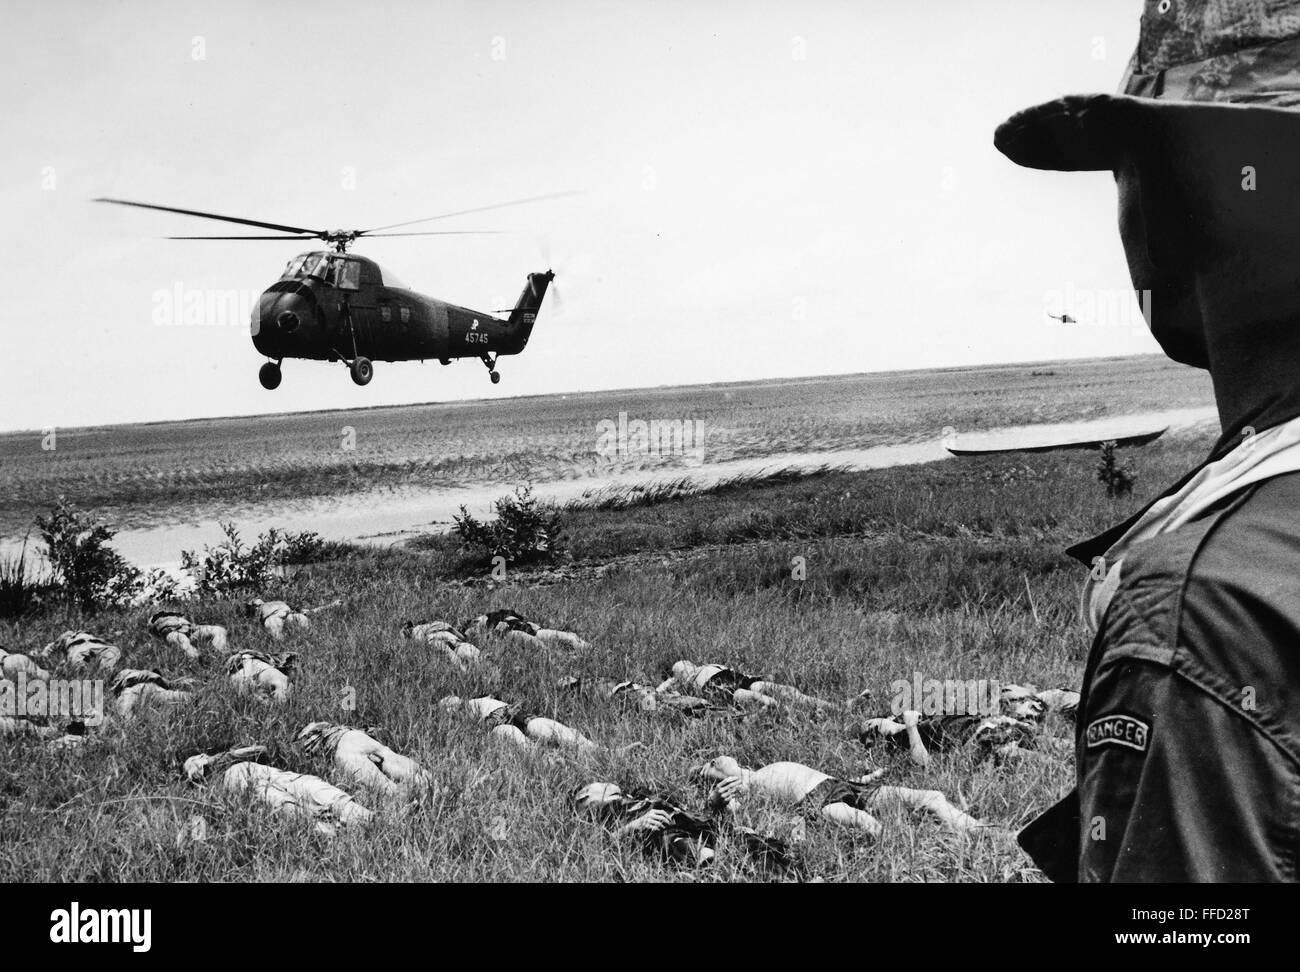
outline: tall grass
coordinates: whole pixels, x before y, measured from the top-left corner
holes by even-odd
[[[862,749],[854,732],[858,719],[887,710],[893,682],[922,676],[1077,686],[1087,645],[1074,612],[1083,571],[1060,553],[1064,545],[1117,519],[1146,497],[1116,500],[1095,480],[1089,454],[990,458],[855,474],[837,473],[601,509],[567,509],[563,524],[577,555],[610,563],[613,569],[536,587],[526,572],[462,579],[453,550],[368,550],[301,570],[287,595],[302,605],[345,600],[284,646],[303,653],[294,699],[275,710],[232,695],[218,667],[193,664],[144,633],[152,606],[112,609],[84,618],[65,608],[0,623],[0,640],[13,650],[37,647],[66,626],[87,626],[124,647],[124,664],[195,676],[200,685],[194,706],[104,730],[82,750],[58,755],[26,743],[0,740],[0,880],[260,880],[759,880],[739,853],[726,852],[705,872],[671,872],[572,812],[566,798],[573,786],[598,779],[662,788],[693,804],[706,792],[686,767],[724,751],[751,765],[791,758],[845,777],[884,765],[893,783],[939,789],[1000,831],[975,838],[949,835],[924,818],[884,810],[885,835],[874,843],[826,826],[810,825],[800,851],[810,874],[832,881],[1033,881],[1041,878],[1008,836],[1069,788],[1074,769],[1065,759],[1019,768],[976,764],[968,754],[943,755],[926,771],[884,751]],[[294,750],[292,736],[305,722],[325,718],[381,727],[384,739],[428,767],[438,786],[409,814],[385,816],[368,834],[327,842],[245,804],[181,783],[180,759],[196,751],[262,741],[278,765],[339,780],[330,763]],[[555,688],[559,676],[617,676],[653,681],[677,658],[731,663],[837,701],[869,691],[871,701],[852,712],[816,717],[789,711],[698,721],[617,709]],[[492,637],[481,643],[492,665],[464,673],[398,635],[404,619],[462,619],[501,606],[583,634],[593,647],[574,654],[530,654]],[[578,728],[606,748],[591,760],[494,749],[481,727],[438,709],[440,696],[487,694],[519,701]],[[1209,441],[1177,438],[1132,453],[1140,490],[1156,490],[1205,453]],[[202,601],[184,608],[195,620],[228,625],[233,648],[268,646],[266,635],[230,603]],[[748,825],[789,837],[792,815],[755,803],[743,812]],[[187,840],[193,815],[206,820],[206,840]],[[347,688],[355,690],[355,711],[339,707]],[[807,564],[802,581],[789,568],[796,556]]]
[[[704,484],[688,476],[667,480],[605,486],[589,491],[579,498],[570,501],[562,507],[569,511],[593,510],[600,511],[626,510],[638,507],[648,507],[670,502],[707,496],[718,496],[756,487],[767,487],[830,475],[844,470],[828,465],[824,465],[810,469],[789,466],[777,469],[752,473],[741,473]]]
[[[35,608],[52,591],[52,583],[48,571],[31,568],[27,556],[27,541],[25,537],[22,546],[18,552],[10,554],[0,554],[0,618],[16,618]]]

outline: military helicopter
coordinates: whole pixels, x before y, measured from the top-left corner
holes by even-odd
[[[478,358],[486,365],[492,384],[499,383],[498,357],[524,351],[549,285],[556,275],[550,270],[529,274],[520,297],[505,319],[416,293],[372,260],[346,252],[360,238],[379,237],[480,234],[488,230],[384,232],[426,222],[573,195],[564,192],[453,212],[365,230],[318,230],[119,199],[99,198],[93,201],[173,213],[277,231],[276,236],[172,236],[179,240],[322,240],[333,249],[303,253],[290,260],[280,278],[262,293],[251,315],[251,339],[258,352],[270,359],[260,367],[259,380],[268,391],[278,387],[282,379],[281,362],[287,358],[345,362],[356,385],[365,386],[373,379],[373,360],[389,362],[436,359],[444,366],[459,358]]]

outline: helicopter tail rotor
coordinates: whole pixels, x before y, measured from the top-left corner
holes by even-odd
[[[548,268],[547,272],[553,278],[549,289],[553,299],[555,313],[561,316],[565,310],[565,303],[562,297],[562,291],[554,279],[565,275],[567,271],[563,259],[558,263],[552,259],[552,250],[549,238],[545,237],[537,237],[536,241],[540,257]]]

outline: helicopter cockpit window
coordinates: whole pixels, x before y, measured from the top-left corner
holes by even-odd
[[[322,276],[326,263],[324,256],[317,254],[306,254],[303,258],[303,262],[298,274],[302,276]]]
[[[286,267],[281,279],[291,279],[297,277],[302,273],[302,269],[304,262],[309,255],[306,254],[297,256],[289,261]]]
[[[355,290],[359,288],[360,276],[360,262],[353,260],[336,261],[336,284],[340,289]]]

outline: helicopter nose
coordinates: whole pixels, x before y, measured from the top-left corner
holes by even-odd
[[[255,337],[258,333],[292,335],[310,323],[312,318],[310,304],[299,295],[291,293],[277,293],[269,292],[263,294],[259,302],[257,316],[253,323]]]

